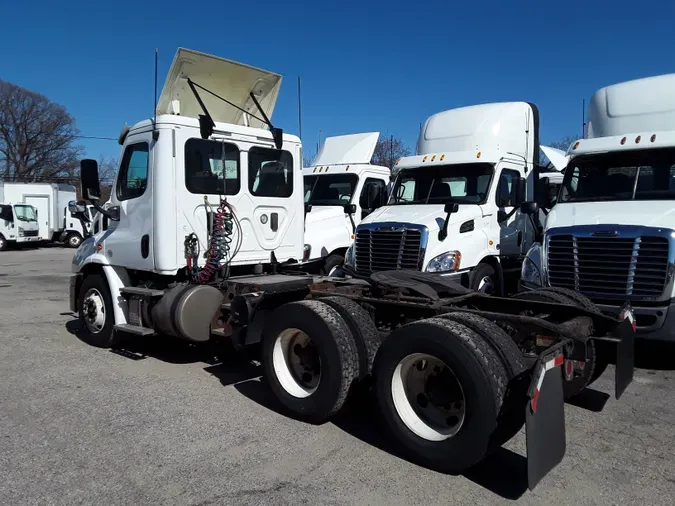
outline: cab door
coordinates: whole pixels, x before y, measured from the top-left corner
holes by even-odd
[[[107,233],[103,243],[104,253],[111,264],[122,266],[126,268],[150,271],[154,270],[154,257],[151,253],[152,249],[153,195],[152,180],[153,152],[152,148],[156,142],[152,140],[151,131],[129,135],[125,142],[125,147],[120,164],[116,182],[111,194],[110,202],[112,206],[118,206],[120,211],[120,221],[109,220]]]
[[[516,168],[504,167],[499,174],[495,196],[495,202],[498,211],[496,216],[500,256],[516,256],[521,254],[525,241],[525,233],[522,213],[515,206],[515,195],[516,179],[520,177],[520,172]]]

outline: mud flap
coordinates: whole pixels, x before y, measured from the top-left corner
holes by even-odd
[[[560,367],[564,361],[562,351],[558,349],[552,353],[548,353],[537,361],[528,393],[529,401],[526,406],[526,434],[527,454],[528,486],[531,491],[547,473],[560,463],[565,455],[566,447],[565,421],[562,372]]]
[[[615,385],[615,398],[619,399],[633,379],[634,373],[634,343],[636,328],[636,322],[633,310],[627,301],[622,308],[619,317],[620,323],[612,334],[617,339],[616,350]]]

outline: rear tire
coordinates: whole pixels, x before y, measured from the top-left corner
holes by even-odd
[[[507,389],[498,419],[498,426],[492,438],[492,446],[496,447],[500,446],[517,434],[525,423],[525,412],[523,408],[526,404],[527,392],[530,381],[530,375],[526,373],[528,369],[521,351],[512,339],[503,329],[493,322],[479,315],[461,312],[443,314],[441,318],[457,322],[464,325],[480,335],[492,348],[494,352],[498,355],[505,367],[507,375]]]
[[[349,326],[334,308],[315,300],[286,303],[272,313],[264,330],[262,345],[262,360],[265,378],[274,394],[286,410],[299,418],[316,423],[322,422],[338,412],[345,403],[351,386],[358,375],[358,353]]]
[[[374,360],[381,343],[378,331],[368,312],[355,302],[347,298],[335,296],[336,297],[324,297],[318,300],[328,305],[337,311],[347,324],[353,336],[358,353],[359,363],[359,370],[358,379],[362,380],[372,372]]]
[[[375,366],[375,388],[378,404],[386,425],[391,433],[411,459],[429,468],[454,473],[463,471],[482,460],[489,450],[508,381],[504,365],[491,346],[474,331],[457,322],[439,318],[432,318],[408,324],[395,330],[383,343],[378,353]]]
[[[90,274],[85,277],[80,288],[78,304],[80,320],[83,326],[79,336],[85,342],[93,346],[103,348],[110,348],[119,343],[114,330],[114,317],[112,297],[105,277],[100,274]]]
[[[512,297],[517,299],[558,303],[572,305],[589,311],[600,312],[597,308],[591,301],[581,294],[572,291],[556,288],[544,288],[526,292],[521,292]],[[585,362],[583,371],[580,376],[575,378],[570,381],[563,381],[563,392],[565,400],[569,399],[577,395],[599,377],[607,366],[606,362],[603,367],[599,362],[595,344],[593,340],[588,340],[589,359]]]

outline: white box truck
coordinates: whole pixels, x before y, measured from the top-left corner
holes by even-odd
[[[5,192],[4,183],[0,182],[0,251],[5,250],[14,245],[37,244],[40,240],[36,209],[30,205],[19,203],[14,203],[5,200]]]
[[[675,341],[675,220],[673,213],[675,202],[675,73],[620,83],[597,90],[590,101],[588,115],[588,137],[573,143],[566,154],[569,159],[557,201],[546,219],[542,242],[532,246],[523,265],[520,284],[522,290],[545,287],[560,287],[575,290],[591,299],[602,310],[610,314],[617,314],[625,300],[629,300],[635,309],[638,333],[651,339]]]
[[[588,313],[573,304],[539,304],[536,318],[522,315],[533,303],[515,299],[501,299],[469,291],[437,274],[412,271],[385,272],[370,281],[279,272],[301,259],[304,245],[304,190],[300,139],[273,127],[269,121],[281,81],[280,75],[181,48],[173,62],[160,98],[155,119],[143,121],[123,131],[121,161],[109,202],[101,208],[97,163],[93,159],[81,162],[82,193],[99,210],[92,234],[73,255],[70,302],[82,322],[81,339],[99,347],[120,346],[122,337],[137,339],[158,333],[197,343],[213,340],[239,347],[260,343],[260,360],[271,391],[290,414],[315,422],[325,421],[341,409],[356,384],[374,375],[373,391],[386,426],[403,451],[422,464],[453,473],[469,469],[526,425],[529,486],[533,486],[564,457],[565,441],[562,366],[567,358],[586,355],[587,343],[602,339],[617,343],[617,397],[633,379],[631,309],[626,306],[624,320]],[[580,316],[588,318],[593,325],[573,325]],[[82,215],[85,207],[72,202],[71,210]],[[526,342],[527,355],[519,348]],[[498,324],[509,327],[509,335]]]
[[[79,216],[69,211],[68,206],[64,209],[64,227],[59,237],[59,241],[72,248],[78,248],[82,241],[91,233],[91,224],[94,220],[97,212],[93,205],[85,205],[84,212],[86,219],[82,221]]]
[[[325,273],[331,273],[337,267],[343,264],[345,253],[353,241],[354,229],[365,217],[386,201],[387,190],[390,180],[390,168],[370,164],[380,133],[374,132],[330,137],[327,138],[311,166],[303,168],[306,212],[303,264],[307,267],[313,266]]]
[[[4,182],[5,199],[15,203],[24,203],[33,206],[37,211],[39,227],[39,235],[43,241],[58,241],[65,227],[66,215],[66,209],[69,202],[75,200],[77,196],[76,188],[72,185],[52,183],[30,183]]]

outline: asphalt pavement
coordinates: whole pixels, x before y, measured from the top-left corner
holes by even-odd
[[[64,504],[263,505],[394,505],[543,504],[672,505],[675,501],[675,347],[639,345],[635,380],[619,402],[610,396],[613,387],[612,368],[574,405],[566,405],[567,453],[562,463],[531,492],[526,489],[523,431],[480,466],[465,475],[451,476],[431,471],[401,459],[378,424],[372,400],[363,396],[332,422],[316,427],[283,416],[261,379],[257,363],[227,353],[156,338],[128,343],[122,351],[95,349],[77,339],[78,322],[68,311],[68,281],[73,250],[57,248],[0,252],[0,505]]]

